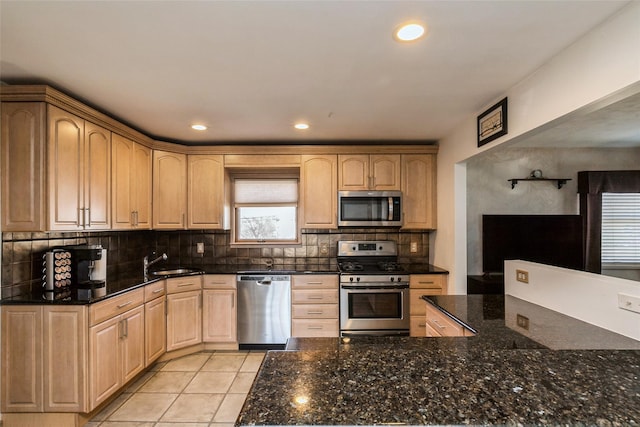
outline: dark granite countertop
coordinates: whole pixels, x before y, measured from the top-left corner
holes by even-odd
[[[227,265],[207,264],[195,266],[177,266],[165,264],[157,268],[162,270],[178,268],[187,268],[197,270],[193,273],[172,275],[163,277],[154,277],[145,281],[143,274],[124,275],[115,279],[109,278],[106,282],[106,289],[95,292],[81,292],[71,289],[60,292],[45,292],[41,289],[36,289],[30,294],[0,300],[0,305],[27,304],[91,304],[165,278],[197,274],[235,274],[247,272],[265,274],[338,274],[337,266],[325,266],[299,263],[288,265],[274,265],[270,270],[257,265]],[[402,264],[407,272],[411,274],[448,274],[448,271],[429,264]]]
[[[442,338],[377,337],[351,337],[347,343],[338,338],[294,338],[289,341],[286,351],[269,351],[239,416],[236,425],[467,425],[582,425],[619,426],[640,425],[640,342],[605,331],[570,321],[547,331],[550,336],[575,327],[574,335],[597,332],[591,338],[591,350],[577,349],[556,350],[513,329],[509,322],[513,303],[518,313],[525,309],[530,317],[530,331],[549,321],[568,320],[566,316],[520,300],[497,295],[472,295],[468,296],[440,296],[432,300],[477,331],[476,337]],[[580,348],[586,340],[575,339],[565,346]],[[611,350],[618,347],[629,350]]]

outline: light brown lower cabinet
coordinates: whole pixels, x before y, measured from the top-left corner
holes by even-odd
[[[452,319],[430,303],[425,302],[426,314],[425,313],[426,325],[426,336],[431,337],[458,337],[473,336],[476,334]]]
[[[144,311],[144,306],[140,305],[120,315],[109,319],[90,328],[89,337],[90,405],[91,409],[96,407],[145,368]]]
[[[427,336],[425,316],[427,303],[421,297],[424,295],[440,295],[446,293],[447,281],[447,276],[440,274],[415,274],[410,276],[410,336],[419,337]]]
[[[86,306],[2,306],[2,402],[1,409],[3,413],[79,412],[87,412],[85,387],[86,381],[86,373],[87,311]]]
[[[203,297],[202,340],[206,343],[220,343],[237,344],[237,311],[236,302],[237,296],[235,275],[214,275],[212,274],[203,276]]]
[[[339,336],[338,305],[338,275],[292,275],[292,337],[335,337]]]
[[[167,318],[166,316],[167,327],[166,350],[171,351],[202,343],[202,303],[201,276],[190,276],[185,278],[181,278],[167,279]]]
[[[144,291],[145,313],[145,366],[149,366],[166,352],[166,280],[161,280],[145,286]]]

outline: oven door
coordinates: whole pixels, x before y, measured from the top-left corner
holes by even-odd
[[[408,332],[410,323],[409,312],[409,285],[392,287],[376,285],[367,286],[366,284],[361,283],[357,286],[341,285],[340,292],[340,322],[342,335],[367,333],[380,334],[387,332],[403,333]]]

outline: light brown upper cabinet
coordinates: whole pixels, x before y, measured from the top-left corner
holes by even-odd
[[[110,228],[110,156],[111,132],[84,120],[59,108],[41,103],[2,103],[2,131],[3,231],[43,231],[50,230],[73,231]]]
[[[48,105],[49,120],[48,145],[48,166],[50,230],[71,230],[110,229],[110,206],[111,184],[110,168],[111,150],[111,132],[56,107]]]
[[[153,229],[182,229],[186,228],[187,191],[187,159],[185,154],[154,150],[153,155]]]
[[[151,229],[152,154],[150,149],[131,140],[114,133],[112,139],[112,229]]]
[[[400,181],[401,177],[400,168],[400,155],[396,154],[354,154],[352,155],[338,155],[338,161],[339,165],[338,182],[340,190],[400,190],[401,186]]]
[[[188,190],[187,210],[188,220],[188,229],[223,229],[228,228],[228,221],[225,215],[225,200],[224,196],[225,180],[224,161],[222,155],[188,155],[187,160],[188,166],[187,170],[188,178],[187,186]]]
[[[301,160],[300,185],[300,193],[302,212],[301,228],[333,229],[337,228],[337,155],[303,155]]]
[[[407,155],[402,155],[402,188],[404,208],[403,228],[410,229],[436,229],[436,156],[429,154],[409,154]]]
[[[2,188],[2,231],[45,231],[48,224],[45,212],[46,206],[45,169],[46,154],[44,140],[46,133],[46,104],[42,102],[8,102],[2,103],[1,114],[2,118],[0,139],[2,150],[1,156]]]

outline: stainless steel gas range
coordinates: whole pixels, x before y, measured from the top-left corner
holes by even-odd
[[[338,241],[338,264],[340,272],[340,326],[341,336],[358,335],[409,335],[409,276],[397,262],[397,244],[393,241]]]

